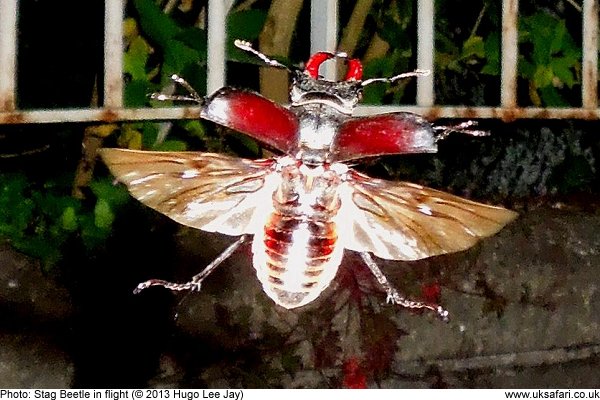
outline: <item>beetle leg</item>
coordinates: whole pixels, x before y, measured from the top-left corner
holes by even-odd
[[[163,101],[172,101],[193,102],[198,102],[198,100],[191,96],[185,95],[172,95],[161,93],[152,93],[149,97],[154,100]]]
[[[465,121],[456,125],[444,126],[433,126],[433,130],[437,133],[435,140],[436,143],[441,140],[445,139],[450,133],[456,132],[466,134],[473,136],[489,136],[491,132],[482,130],[472,129],[472,127],[477,125],[477,121],[470,120],[469,121]]]
[[[449,319],[449,313],[441,306],[436,304],[425,302],[416,301],[406,298],[395,289],[377,265],[371,256],[368,252],[361,252],[360,254],[364,262],[369,268],[379,283],[387,293],[387,302],[393,304],[397,304],[403,307],[411,309],[427,309],[435,312],[442,321],[447,322]]]
[[[218,266],[235,252],[240,245],[247,241],[249,235],[243,235],[235,242],[228,247],[216,258],[198,274],[192,277],[191,281],[184,283],[176,283],[158,279],[153,279],[140,283],[134,290],[134,294],[138,294],[145,289],[152,286],[162,286],[168,289],[175,291],[189,290],[196,291],[200,291],[202,281]]]

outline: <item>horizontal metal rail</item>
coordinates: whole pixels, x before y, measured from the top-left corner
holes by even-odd
[[[416,106],[360,106],[356,114],[361,115],[399,111],[415,112],[433,120],[439,118],[491,118],[509,121],[520,119],[569,119],[600,120],[598,95],[598,0],[583,0],[582,9],[583,32],[582,85],[582,106],[574,108],[543,108],[519,107],[517,103],[518,19],[518,0],[503,0],[502,29],[502,62],[499,107],[440,106],[435,104],[434,91],[434,8],[434,0],[418,0],[417,27],[418,32],[417,61],[418,68],[432,70],[432,75],[418,79]],[[18,0],[1,0],[0,5],[0,124],[67,123],[93,123],[150,120],[196,119],[199,115],[199,107],[129,108],[123,108],[123,38],[122,23],[124,16],[124,0],[105,0],[105,36],[104,51],[105,55],[103,96],[104,102],[99,108],[35,110],[16,110],[17,99],[16,80],[17,17]],[[225,84],[225,22],[232,0],[213,0],[209,2],[208,23],[208,46],[210,55],[208,62],[207,92],[211,93]],[[337,20],[337,0],[311,0],[311,10],[315,17],[311,19],[312,43],[311,49],[315,51],[322,47],[330,51],[337,36],[337,24],[330,21]]]
[[[73,109],[37,110],[22,112],[0,112],[0,124],[58,123],[89,122],[102,122],[106,123],[130,121],[159,120],[198,119],[200,112],[200,107],[166,107],[162,108],[131,108],[109,109],[103,108]],[[380,113],[404,111],[417,113],[431,120],[435,120],[440,118],[499,119],[507,122],[519,119],[567,119],[600,120],[600,109],[568,108],[536,108],[532,107],[520,108],[488,107],[447,106],[440,107],[402,106],[359,106],[356,111],[356,115],[369,115]]]

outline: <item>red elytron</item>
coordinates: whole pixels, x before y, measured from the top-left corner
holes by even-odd
[[[270,66],[289,69],[293,76],[289,108],[285,108],[252,91],[230,88],[224,88],[203,99],[180,77],[173,78],[190,92],[190,96],[169,96],[157,93],[153,98],[196,101],[202,106],[200,117],[244,133],[284,154],[267,160],[250,160],[209,153],[191,152],[155,152],[103,149],[101,155],[113,174],[128,187],[132,195],[142,202],[182,224],[206,231],[241,237],[189,282],[181,284],[152,279],[139,285],[137,291],[157,284],[174,290],[199,289],[202,281],[217,266],[252,236],[253,265],[265,292],[274,302],[288,309],[302,306],[316,299],[335,277],[344,249],[358,252],[387,294],[388,301],[408,308],[426,308],[434,311],[443,319],[447,319],[447,311],[433,303],[413,301],[402,296],[388,281],[371,255],[390,260],[415,260],[466,249],[482,238],[493,234],[516,217],[516,213],[502,208],[478,203],[415,184],[374,179],[353,170],[342,162],[377,155],[437,152],[437,141],[453,129],[475,134],[482,132],[465,130],[466,124],[455,127],[435,127],[416,114],[402,112],[359,118],[351,117],[365,85],[421,75],[423,71],[362,81],[362,66],[357,59],[348,60],[345,54],[321,52],[312,56],[303,71],[291,69],[254,50],[248,42],[236,41],[237,46],[256,55]],[[333,57],[348,61],[346,80],[334,82],[318,77],[319,65]]]

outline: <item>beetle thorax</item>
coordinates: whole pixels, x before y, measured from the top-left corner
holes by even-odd
[[[304,112],[300,120],[298,144],[300,148],[305,148],[313,150],[318,150],[329,151],[333,143],[337,131],[338,123],[337,118],[328,115],[318,114],[318,111],[309,109]],[[322,108],[317,106],[312,106],[308,108]]]
[[[349,117],[341,113],[325,104],[314,103],[303,106],[291,107],[291,111],[296,113],[299,121],[297,151],[295,155],[296,159],[302,161],[305,165],[317,166],[329,161],[332,150],[340,124]]]
[[[281,181],[280,185],[273,195],[274,208],[278,212],[289,215],[299,215],[316,219],[331,219],[337,212],[340,206],[338,195],[338,188],[343,178],[344,172],[340,168],[348,169],[344,164],[334,164],[335,168],[331,168],[329,164],[325,164],[313,167],[307,165],[299,161],[286,157],[284,163],[281,167]]]

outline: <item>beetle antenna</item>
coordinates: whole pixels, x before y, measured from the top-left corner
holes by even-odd
[[[398,80],[407,78],[416,77],[427,76],[431,74],[431,70],[425,70],[417,69],[413,71],[401,74],[392,77],[386,78],[376,78],[368,79],[362,82],[362,86],[364,87],[373,83],[381,82],[388,83],[393,83]]]
[[[449,136],[449,134],[453,132],[457,132],[474,136],[489,136],[491,132],[482,130],[472,129],[470,128],[477,125],[477,121],[469,120],[456,125],[444,126],[434,126],[433,129],[437,134],[435,140],[437,142],[444,139]]]
[[[240,49],[244,51],[248,52],[256,56],[262,60],[266,64],[272,67],[285,69],[291,72],[291,69],[287,66],[275,60],[268,57],[263,53],[253,48],[251,43],[247,41],[236,39],[233,44]]]
[[[186,90],[188,91],[189,95],[176,95],[161,93],[154,93],[150,94],[150,98],[155,100],[164,101],[183,101],[194,102],[200,104],[204,104],[204,98],[198,94],[196,90],[185,80],[178,75],[174,74],[170,76],[174,82],[182,86]]]

